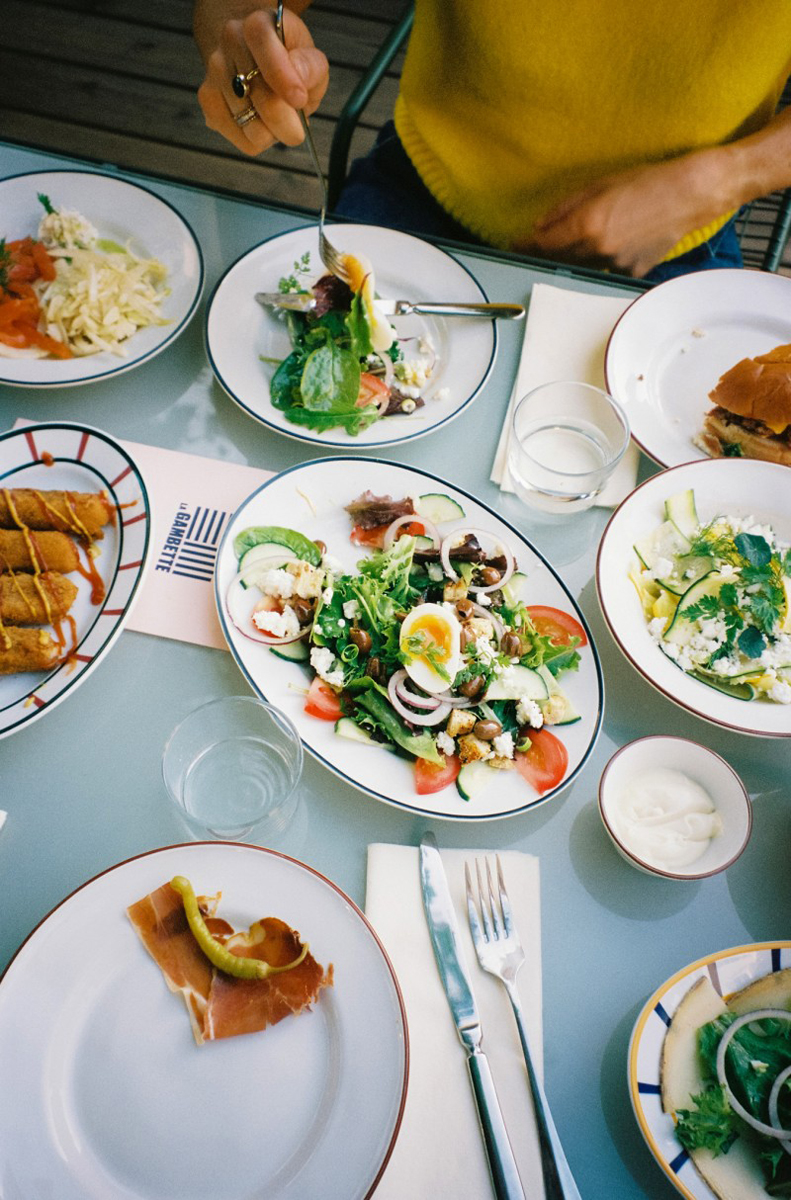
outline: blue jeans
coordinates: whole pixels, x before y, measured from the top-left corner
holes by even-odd
[[[393,122],[388,122],[382,129],[371,152],[353,163],[335,212],[347,218],[432,237],[482,245],[482,241],[445,212],[426,187],[405,151],[396,132]],[[733,219],[705,243],[667,263],[658,264],[644,278],[652,283],[690,272],[721,267],[743,267]]]

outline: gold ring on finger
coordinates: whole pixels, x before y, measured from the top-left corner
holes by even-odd
[[[254,106],[250,105],[249,107],[240,113],[234,116],[235,123],[241,128],[245,126],[249,123],[258,118],[259,115]]]
[[[232,89],[235,95],[240,99],[246,99],[250,90],[250,82],[261,73],[258,68],[256,67],[246,73],[240,72],[235,75],[232,80]]]

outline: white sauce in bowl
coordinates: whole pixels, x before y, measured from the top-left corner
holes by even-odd
[[[723,832],[721,819],[710,796],[699,784],[682,773],[671,769],[656,768],[633,777],[614,794],[608,806],[608,814],[614,833],[628,850],[648,865],[662,870],[679,871],[700,859],[705,852],[712,838]]]

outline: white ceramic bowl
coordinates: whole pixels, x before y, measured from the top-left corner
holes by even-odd
[[[643,872],[663,878],[684,880],[699,879],[727,869],[741,854],[749,841],[752,825],[751,801],[740,778],[722,757],[697,742],[672,736],[648,736],[628,743],[612,756],[601,777],[598,797],[599,811],[606,830],[620,854],[632,865]],[[644,773],[659,768],[670,768],[683,774],[700,785],[712,799],[723,826],[722,832],[711,840],[705,852],[697,861],[678,871],[656,867],[642,860],[616,833],[612,818],[613,800],[630,780]]]

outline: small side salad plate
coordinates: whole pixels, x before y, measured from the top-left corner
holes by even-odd
[[[612,333],[605,354],[606,389],[627,409],[633,440],[659,465],[669,467],[706,457],[693,441],[712,405],[708,397],[723,373],[745,357],[754,357],[791,340],[791,279],[774,273],[727,269],[692,273],[666,281],[639,296],[618,321]]]
[[[791,941],[781,941],[739,946],[707,955],[677,971],[650,996],[639,1015],[632,1033],[628,1055],[628,1088],[634,1114],[649,1149],[669,1181],[686,1200],[717,1200],[717,1195],[698,1172],[690,1156],[676,1138],[674,1116],[663,1111],[661,1093],[663,1046],[676,1009],[696,982],[707,980],[724,1000],[765,976],[791,967]],[[734,1162],[735,1174],[728,1189],[718,1192],[720,1196],[756,1196],[767,1195],[756,1179],[758,1172],[753,1166],[748,1183]],[[726,1168],[730,1158],[739,1159],[739,1153],[733,1150],[721,1159]]]
[[[91,493],[104,492],[114,510],[113,521],[104,527],[102,539],[95,543],[99,555],[92,561],[101,583],[102,597],[95,594],[94,581],[74,571],[65,578],[74,582],[78,592],[62,628],[68,635],[68,649],[49,671],[0,675],[0,739],[43,717],[81,685],[111,649],[127,621],[144,576],[151,535],[151,510],[145,483],[132,457],[113,439],[98,429],[70,422],[49,422],[23,426],[0,436],[0,488]],[[84,561],[86,551],[80,545],[79,553]]]
[[[791,490],[785,466],[735,457],[684,464],[653,476],[631,493],[610,518],[600,544],[596,569],[596,584],[602,612],[616,643],[636,670],[663,695],[692,714],[729,730],[764,737],[791,737],[791,556]]]
[[[221,278],[209,302],[206,321],[206,345],[211,366],[222,389],[253,419],[286,436],[322,447],[363,450],[413,441],[451,422],[480,394],[494,363],[497,340],[496,323],[487,319],[453,319],[417,314],[391,318],[396,332],[395,346],[407,368],[406,388],[424,402],[414,409],[381,418],[354,433],[337,424],[323,430],[289,421],[286,410],[273,405],[270,386],[279,364],[291,354],[292,346],[286,315],[260,306],[255,294],[277,292],[281,280],[294,280],[293,286],[309,287],[325,273],[319,254],[317,226],[307,226],[272,237],[240,257]],[[408,234],[375,226],[338,224],[327,229],[338,250],[368,261],[375,272],[375,292],[388,299],[406,296],[415,301],[486,302],[488,298],[470,271],[446,252]]]
[[[78,213],[94,226],[100,238],[130,249],[136,255],[161,261],[167,272],[163,287],[167,289],[160,308],[164,323],[141,328],[119,345],[123,353],[102,352],[69,358],[12,358],[0,356],[0,382],[16,386],[54,389],[84,384],[127,372],[159,354],[179,336],[195,313],[203,287],[204,271],[202,253],[190,226],[171,204],[142,185],[99,172],[61,170],[23,174],[0,180],[0,237],[9,242],[29,236],[36,238],[40,221],[45,211],[38,197],[45,196],[56,209]]]
[[[599,659],[585,620],[559,576],[522,535],[483,503],[432,474],[383,461],[343,456],[302,464],[273,477],[243,503],[228,524],[216,561],[215,598],[223,632],[233,656],[253,689],[292,719],[308,751],[341,779],[374,798],[413,813],[450,820],[483,820],[517,814],[554,798],[574,780],[591,754],[602,720],[603,686]],[[479,593],[474,568],[469,567],[472,589],[459,610],[449,598],[443,564],[469,532],[503,565],[503,592],[493,584]],[[394,552],[373,559],[375,541],[345,506],[373,499],[387,508],[408,500],[417,507],[420,534],[408,516],[396,516],[394,525],[408,524],[403,550],[387,515]],[[316,595],[310,646],[294,623],[305,600],[276,601],[284,574],[292,597]],[[535,632],[505,643],[507,617],[520,627],[525,605]],[[252,622],[253,605],[265,624],[284,633],[279,645],[259,635]],[[466,693],[467,677],[487,677],[486,703],[477,686]],[[546,712],[547,727],[523,729],[528,718],[539,723]],[[419,550],[432,557],[431,569],[414,559]],[[520,654],[534,655],[535,671],[521,664]],[[320,575],[311,577],[310,555]]]

